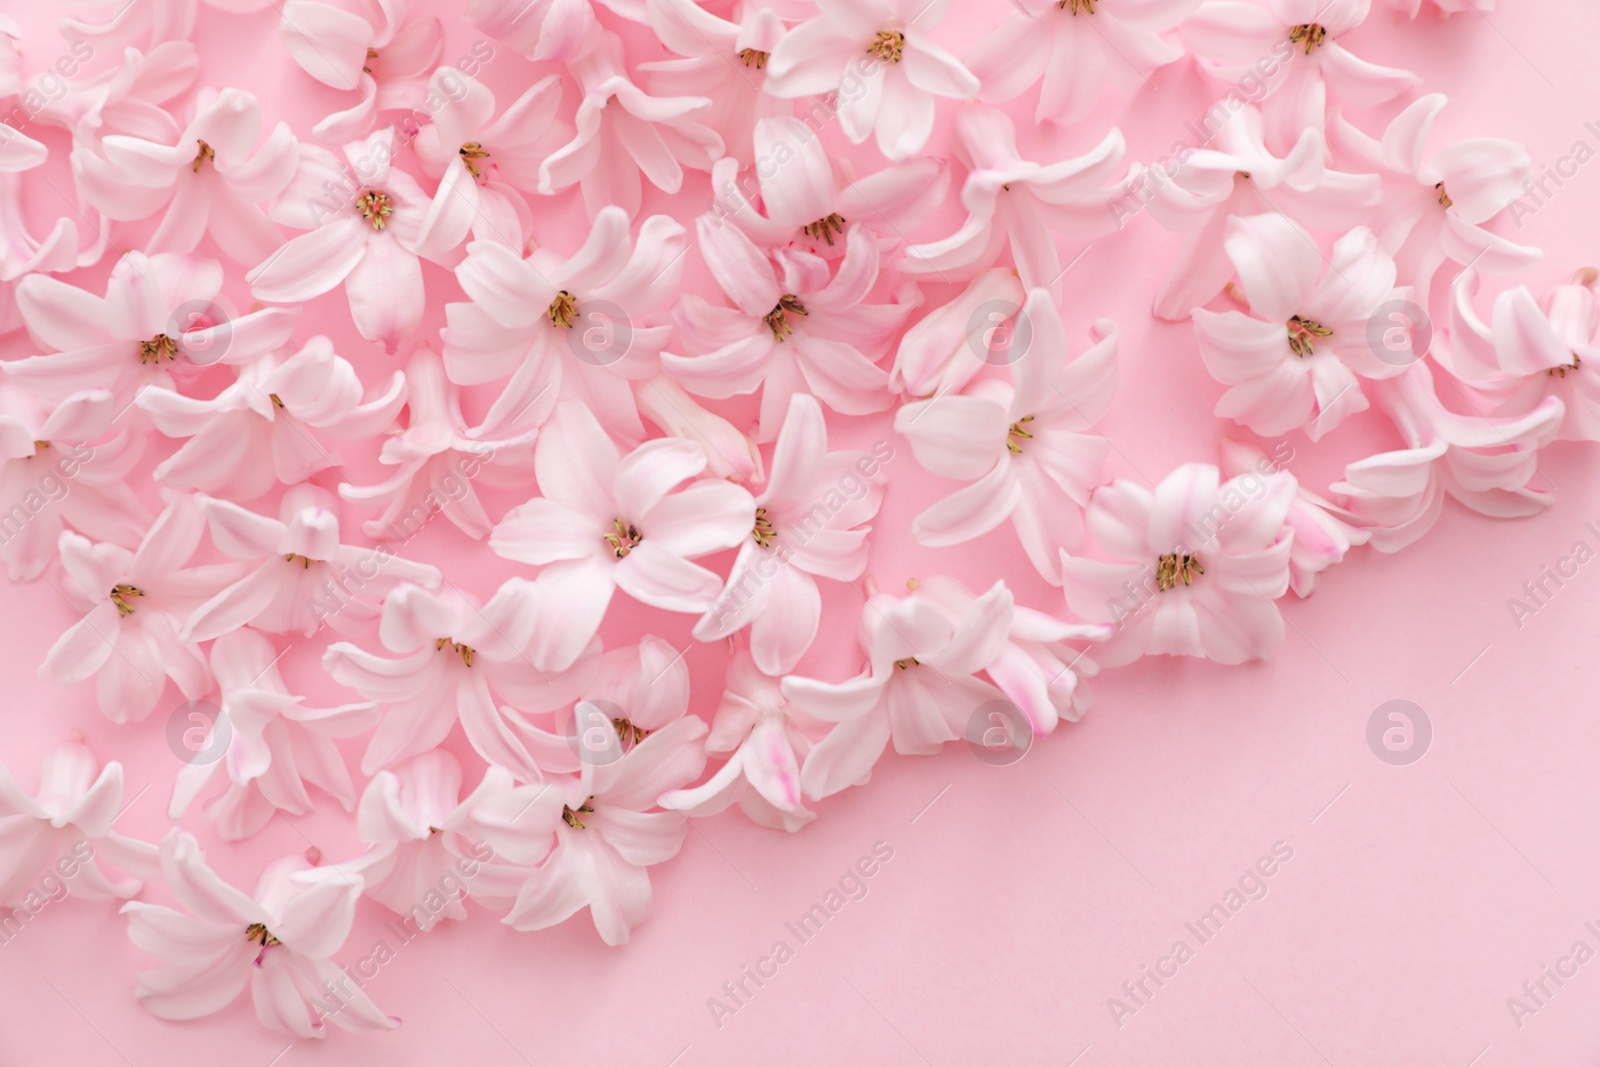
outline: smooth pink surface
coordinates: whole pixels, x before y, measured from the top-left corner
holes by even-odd
[[[1494,523],[1451,505],[1433,534],[1397,557],[1357,550],[1306,602],[1284,601],[1291,636],[1269,662],[1236,669],[1156,658],[1101,675],[1089,717],[1040,743],[1016,766],[989,767],[959,748],[934,759],[885,758],[870,784],[821,803],[818,821],[793,837],[760,829],[735,812],[696,822],[679,859],[653,870],[655,912],[624,949],[604,947],[585,916],[536,935],[512,933],[480,909],[406,945],[385,924],[392,916],[368,900],[338,961],[354,970],[381,940],[395,952],[365,989],[404,1025],[395,1033],[295,1042],[257,1026],[246,998],[214,1017],[180,1025],[155,1020],[133,1001],[130,972],[153,964],[130,945],[114,905],[53,903],[0,950],[0,1065],[560,1064],[705,1064],[1588,1064],[1600,1049],[1600,961],[1591,960],[1518,1026],[1505,1001],[1600,927],[1600,722],[1594,714],[1600,564],[1584,568],[1518,629],[1505,602],[1579,541],[1600,548],[1600,483],[1590,447],[1559,443],[1539,455],[1559,502],[1536,519]],[[1540,165],[1600,142],[1593,59],[1600,9],[1512,2],[1497,13],[1393,24],[1380,12],[1350,42],[1364,58],[1413,70],[1450,98],[1433,143],[1483,134],[1521,139]],[[1228,426],[1208,413],[1222,389],[1204,374],[1188,324],[1156,324],[1148,303],[1180,239],[1142,219],[1092,246],[1067,276],[1066,321],[1077,337],[1102,314],[1123,328],[1121,387],[1102,430],[1115,445],[1114,474],[1156,480],[1180,461],[1209,460]],[[30,789],[40,754],[78,727],[98,757],[123,761],[131,804],[118,829],[158,840],[176,763],[163,734],[173,692],[144,724],[118,728],[101,719],[89,685],[66,691],[34,676],[44,649],[76,617],[49,575],[33,586],[5,588],[0,637],[9,682],[3,760]],[[948,489],[920,472],[886,416],[850,422],[846,445],[889,439],[897,448],[869,571],[884,590],[938,572],[980,588],[1003,576],[1024,604],[1058,610],[1060,594],[1038,580],[1007,528],[958,549],[926,550],[910,542],[909,520]],[[302,134],[334,101],[285,58],[274,11],[231,17],[201,8],[202,83],[246,87]],[[1031,95],[1014,104],[1025,152],[1080,151],[1120,122],[1135,160],[1162,156],[1219,93],[1185,60],[1095,120],[1067,131],[1028,129]],[[359,851],[352,818],[328,800],[312,818],[277,818],[255,839],[225,845],[194,809],[186,821],[223,875],[248,888],[269,860],[314,845],[335,860]],[[1537,293],[1600,256],[1600,178],[1584,167],[1514,236],[1547,252],[1527,282]],[[405,549],[480,596],[516,568],[436,522]],[[1415,701],[1433,720],[1432,749],[1411,767],[1380,763],[1364,740],[1368,715],[1389,699]],[[1320,489],[1350,460],[1392,445],[1382,418],[1368,413],[1318,448],[1294,434],[1294,472]],[[828,623],[798,673],[838,678],[853,670],[858,594],[825,588]],[[1187,928],[1280,841],[1294,852],[1253,900],[1203,945]],[[807,943],[788,929],[879,841],[894,857]],[[1182,939],[1194,955],[1119,1026],[1106,1004]],[[782,940],[794,954],[719,1027],[707,1003]],[[329,331],[371,384],[388,361],[351,331],[341,292],[308,310]],[[291,649],[281,665],[290,685],[317,698],[351,699],[320,672],[321,638]],[[640,609],[605,628],[608,646],[654,632],[684,646],[692,619]],[[576,193],[535,205],[539,239],[570,249],[584,221]],[[1000,17],[1000,8],[966,0],[935,35],[958,51]],[[722,644],[690,648],[697,711],[713,706],[728,653]],[[528,84],[529,65],[500,47],[484,78],[499,92]],[[702,209],[707,182],[695,175],[678,197],[645,200],[686,220]],[[430,331],[457,290],[447,272],[428,267]],[[446,61],[472,45],[471,27],[447,23]],[[344,448],[352,476],[376,471],[370,449]],[[46,221],[68,209],[45,189],[30,207]],[[449,743],[476,782],[482,764],[456,736]],[[956,204],[912,238],[949,233]],[[28,131],[65,156],[61,130]],[[693,255],[687,285],[705,288],[705,269]],[[34,32],[30,70],[51,63]],[[39,27],[60,13],[40,9],[20,14]],[[930,152],[945,150],[948,103]],[[494,518],[518,498],[489,494]],[[73,279],[102,280],[111,259]],[[1377,129],[1395,108],[1359,120]],[[0,355],[26,354],[13,334]],[[343,746],[353,767],[365,741]]]

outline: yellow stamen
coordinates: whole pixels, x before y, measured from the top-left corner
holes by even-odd
[[[1298,25],[1292,29],[1289,37],[1290,43],[1302,43],[1306,54],[1311,54],[1316,48],[1322,44],[1327,34],[1326,28],[1316,23]]]
[[[806,225],[802,229],[805,234],[813,239],[824,240],[831,247],[834,243],[834,233],[843,234],[846,222],[845,218],[837,213],[831,214]]]
[[[576,319],[578,311],[576,298],[567,290],[560,290],[547,309],[546,315],[552,326],[568,329],[572,328]]]
[[[1169,553],[1158,556],[1158,567],[1156,583],[1159,591],[1166,591],[1175,587],[1181,579],[1185,586],[1191,585],[1195,575],[1201,575],[1205,573],[1197,556],[1182,554]]]
[[[590,803],[594,799],[590,795],[580,807],[575,810],[566,805],[563,806],[562,817],[566,824],[576,829],[584,829],[587,825],[579,818],[579,814],[593,814],[594,810]]]
[[[192,171],[198,173],[206,161],[215,159],[215,150],[203,140],[196,140],[199,149],[191,164]]]
[[[898,669],[903,670],[907,669],[911,666],[918,665],[919,661],[916,658],[913,657],[894,661],[894,666]]]
[[[1448,195],[1446,191],[1444,182],[1442,181],[1435,185],[1435,189],[1438,203],[1445,208],[1449,208],[1453,205],[1453,201]]]
[[[483,175],[477,161],[489,158],[489,153],[480,142],[474,142],[463,143],[459,149],[459,153],[469,174],[476,180],[481,180]]]
[[[277,394],[269,394],[269,399],[275,408],[282,409],[285,407],[284,403]]]
[[[447,637],[436,640],[436,650],[441,651],[448,647],[455,654],[459,656],[466,667],[471,667],[475,650],[469,646],[456,642],[452,638]]]
[[[127,598],[139,598],[145,596],[142,590],[130,584],[116,584],[109,595],[109,599],[115,604],[121,617],[126,617],[134,613],[134,607],[127,602]]]
[[[371,61],[377,59],[379,54],[376,49],[369,47],[366,51],[366,56],[367,64],[363,66],[363,73],[372,74]]]
[[[868,54],[872,55],[891,63],[897,63],[901,60],[905,43],[905,35],[899,31],[881,31],[876,34],[873,42],[867,49]]]
[[[1033,440],[1033,434],[1024,428],[1028,424],[1034,421],[1034,416],[1030,415],[1019,420],[1009,428],[1006,444],[1009,451],[1014,454],[1021,454],[1023,450],[1023,442]]]
[[[737,54],[746,66],[763,70],[769,57],[768,52],[747,48],[740,50]]]
[[[652,731],[639,727],[625,717],[611,720],[613,725],[624,748],[631,748],[646,738]]]
[[[636,547],[642,542],[642,535],[634,525],[625,523],[620,519],[615,519],[614,524],[614,532],[604,535],[604,540],[611,545],[614,554],[617,559],[624,559]]]
[[[266,926],[261,923],[251,923],[245,931],[247,942],[255,942],[263,947],[281,945],[281,941],[269,932]]]
[[[1565,378],[1569,372],[1575,372],[1580,368],[1581,360],[1577,353],[1572,353],[1573,360],[1572,364],[1554,367],[1547,370],[1547,375],[1561,378]]]
[[[752,537],[758,545],[764,548],[770,547],[777,540],[777,533],[769,518],[766,507],[757,507],[755,511],[755,518],[752,533]]]
[[[359,213],[365,218],[375,231],[382,231],[386,226],[394,210],[393,200],[386,192],[371,190],[359,197],[356,203]]]
[[[1068,10],[1075,16],[1080,13],[1091,14],[1095,13],[1094,5],[1097,0],[1059,0],[1057,5],[1059,9]]]
[[[171,361],[177,359],[177,342],[165,334],[159,334],[149,340],[139,342],[141,364],[158,363],[164,359]]]
[[[308,569],[312,562],[315,562],[310,558],[303,555],[293,553],[289,553],[284,556],[286,561],[291,563],[297,559],[301,562],[303,569]]]
[[[794,294],[784,294],[775,308],[763,318],[777,341],[782,342],[794,331],[787,318],[788,313],[804,317],[808,315],[808,311],[800,300]]]
[[[1315,321],[1296,315],[1287,322],[1289,349],[1302,359],[1314,353],[1314,338],[1323,338],[1332,336],[1333,330]]]

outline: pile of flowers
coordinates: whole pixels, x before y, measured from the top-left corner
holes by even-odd
[[[1492,137],[1440,145],[1429,131],[1446,100],[1347,47],[1371,0],[1018,0],[960,57],[933,40],[950,0],[474,0],[467,6],[286,0],[272,49],[335,109],[297,130],[246,88],[197,86],[196,19],[264,18],[253,0],[74,3],[58,46],[0,17],[0,329],[23,354],[1,363],[3,561],[13,582],[53,580],[75,601],[82,619],[39,643],[40,672],[63,686],[91,684],[101,712],[132,736],[180,704],[198,732],[167,800],[174,829],[159,843],[119,835],[123,769],[70,740],[46,755],[35,796],[0,769],[0,903],[23,908],[41,873],[71,865],[74,895],[121,900],[132,942],[159,962],[135,977],[135,994],[155,1016],[188,1020],[250,995],[261,1022],[302,1037],[397,1026],[335,963],[359,907],[388,908],[427,929],[487,909],[521,932],[587,916],[607,945],[622,945],[651,909],[650,867],[675,857],[693,820],[735,807],[763,827],[799,831],[828,796],[865,783],[886,751],[926,755],[966,740],[1022,747],[1089,708],[1088,677],[1155,654],[1250,662],[1284,640],[1281,598],[1306,595],[1358,546],[1393,553],[1426,535],[1450,499],[1488,517],[1527,517],[1549,505],[1535,462],[1552,441],[1600,438],[1600,283],[1591,269],[1537,297],[1520,285],[1478,301],[1479,276],[1525,273],[1540,257],[1492,228],[1534,173],[1525,150]],[[1063,301],[1063,248],[1154,225],[1183,233],[1181,249],[1150,295],[1154,316],[1188,322],[1236,439],[1152,483],[1105,478],[1112,447],[1095,426],[1116,401],[1120,331]],[[1039,122],[1092,128],[1159,69],[1191,58],[1218,89],[1204,142],[1137,163],[1114,127],[1076,159],[1027,159],[1000,104],[1020,98]],[[1014,536],[1039,575],[1036,588],[929,575],[900,594],[876,590],[866,573],[880,505],[898,446],[952,489],[913,521],[908,536],[930,548]],[[194,808],[228,842],[332,801],[353,814],[361,855],[278,859],[249,894],[219,879],[179,820]],[[1284,434],[1319,440],[1371,406],[1388,418],[1394,443],[1318,492],[1284,468]],[[693,639],[729,648],[722,690],[692,693],[684,653],[658,636],[607,648],[603,624],[641,604],[693,618]],[[439,519],[518,566],[496,590],[405,555],[408,537]],[[820,630],[825,588],[858,587],[860,671],[824,678],[796,672]],[[349,702],[311,708],[278,671],[287,645],[315,650]],[[69,173],[75,207],[43,233],[21,207],[25,190]],[[559,199],[589,217],[582,242],[541,242]],[[478,77],[497,53],[530,60],[513,97]],[[1389,1],[1400,15],[1437,19],[1485,0]],[[337,450],[371,455],[392,472],[370,485],[347,478]],[[460,285],[434,331],[424,265]],[[835,444],[871,418],[894,431],[866,451]],[[682,216],[644,213],[648,185],[693,206]],[[327,336],[351,324],[373,349],[353,362]],[[440,59],[462,20],[479,39],[458,63]],[[690,265],[715,281],[714,297],[680,292]],[[841,137],[875,164],[858,168],[825,146]],[[927,153],[936,126],[952,134],[952,158]],[[177,908],[133,898],[160,882]],[[952,192],[965,219],[934,221]],[[459,729],[471,766],[442,746]],[[76,272],[109,264],[103,287]]]

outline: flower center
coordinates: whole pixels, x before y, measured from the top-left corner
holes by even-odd
[[[561,290],[557,294],[547,309],[546,315],[552,326],[571,329],[574,324],[578,311],[577,301],[569,291]]]
[[[284,557],[287,562],[292,562],[298,559],[301,563],[303,569],[309,569],[311,563],[316,561],[304,555],[289,553]]]
[[[802,302],[793,294],[784,294],[775,308],[763,318],[777,341],[783,342],[794,330],[786,318],[788,314],[807,316],[808,312]]]
[[[471,667],[475,650],[469,646],[456,642],[450,637],[436,639],[436,650],[442,651],[448,647],[453,653],[459,656],[466,667]]]
[[[867,49],[869,55],[873,55],[890,63],[897,63],[901,60],[905,43],[905,35],[899,31],[881,31],[876,34],[873,42]]]
[[[1289,349],[1302,359],[1314,353],[1314,339],[1332,336],[1333,330],[1316,321],[1297,315],[1288,320],[1287,325]]]
[[[489,153],[480,142],[463,142],[458,151],[468,172],[476,180],[481,180],[483,175],[477,161],[489,158]]]
[[[377,190],[369,190],[356,200],[357,210],[375,231],[382,231],[386,226],[394,210],[393,200],[387,193]]]
[[[1438,203],[1444,208],[1449,208],[1453,205],[1453,201],[1448,195],[1443,181],[1441,181],[1434,186]]]
[[[158,363],[164,359],[171,361],[177,358],[177,342],[166,334],[160,334],[148,340],[139,342],[141,364]]]
[[[274,393],[275,394],[269,394],[269,399],[274,407],[281,410],[285,408],[284,403],[278,395]]]
[[[1158,565],[1156,581],[1158,591],[1166,591],[1172,589],[1181,581],[1186,586],[1191,585],[1195,575],[1201,575],[1205,573],[1197,555],[1169,553],[1158,556]]]
[[[755,542],[761,547],[765,548],[770,547],[777,540],[777,533],[769,517],[766,507],[757,507],[755,511],[755,517],[752,535]]]
[[[379,54],[376,49],[369,47],[366,51],[366,63],[362,68],[364,73],[371,74],[373,73],[371,65],[372,61],[377,59]]]
[[[764,69],[770,53],[750,48],[740,50],[737,54],[746,66],[758,69]]]
[[[894,666],[898,669],[905,670],[912,666],[918,665],[920,663],[915,657],[903,659],[894,661]]]
[[[135,610],[133,606],[127,602],[128,598],[139,598],[144,596],[143,591],[133,585],[120,583],[113,586],[108,598],[115,604],[121,617],[126,617],[132,614]]]
[[[251,923],[245,931],[247,942],[257,943],[263,947],[281,945],[281,941],[271,933],[263,923]]]
[[[1095,14],[1094,4],[1097,0],[1059,0],[1057,5],[1059,9],[1068,10],[1075,16],[1080,13],[1089,14]]]
[[[623,559],[642,542],[642,535],[632,523],[625,523],[620,519],[614,519],[614,532],[604,535],[604,539],[611,547],[617,560]]]
[[[1581,360],[1577,353],[1572,353],[1573,362],[1569,365],[1564,365],[1551,368],[1547,370],[1547,375],[1560,378],[1565,378],[1569,372],[1575,372],[1580,368]]]
[[[1022,454],[1024,442],[1033,440],[1033,434],[1025,428],[1029,423],[1033,422],[1035,417],[1031,415],[1022,418],[1010,426],[1007,437],[1006,446],[1009,451],[1014,454]]]
[[[1322,44],[1327,34],[1326,28],[1316,23],[1297,25],[1291,31],[1289,39],[1291,43],[1302,43],[1305,54],[1311,54],[1316,48]]]
[[[805,225],[802,229],[805,234],[813,239],[825,241],[830,247],[834,244],[834,233],[844,233],[846,221],[844,217],[837,213],[832,213],[827,216]]]
[[[625,717],[613,719],[612,723],[617,732],[620,742],[625,749],[630,749],[646,738],[652,731],[639,727]]]
[[[215,161],[215,150],[203,140],[197,140],[198,151],[191,164],[192,171],[198,173],[206,161]]]
[[[581,814],[594,814],[594,809],[590,803],[594,797],[590,796],[575,810],[566,805],[563,806],[562,817],[568,826],[577,829],[583,829],[587,826],[579,816]]]

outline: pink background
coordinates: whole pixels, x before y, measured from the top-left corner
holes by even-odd
[[[604,947],[585,916],[538,935],[514,934],[483,911],[402,946],[365,988],[403,1027],[392,1034],[297,1042],[258,1027],[245,999],[208,1020],[174,1025],[149,1017],[131,998],[131,972],[154,963],[132,948],[113,905],[52,903],[0,952],[0,1065],[254,1065],[604,1062],[652,1066],[749,1063],[1006,1064],[1582,1064],[1600,1052],[1600,961],[1591,961],[1519,1028],[1505,1000],[1600,927],[1600,725],[1594,712],[1600,563],[1585,568],[1519,630],[1505,602],[1580,539],[1600,548],[1600,477],[1584,447],[1558,444],[1539,456],[1559,503],[1535,520],[1493,523],[1451,505],[1430,537],[1396,558],[1359,551],[1306,602],[1285,601],[1290,637],[1270,662],[1235,669],[1158,658],[1094,680],[1095,709],[1008,767],[988,767],[960,748],[935,759],[886,758],[870,784],[820,804],[821,818],[794,837],[756,828],[735,812],[696,822],[679,859],[653,870],[655,912],[624,949]],[[1364,58],[1411,69],[1451,99],[1432,144],[1485,133],[1523,140],[1538,165],[1566,156],[1600,114],[1593,63],[1600,9],[1512,1],[1497,13],[1393,24],[1383,11],[1349,41]],[[1188,325],[1155,324],[1147,306],[1178,240],[1145,219],[1094,245],[1066,277],[1068,328],[1080,336],[1099,314],[1117,319],[1124,337],[1119,398],[1104,423],[1118,476],[1157,478],[1183,460],[1210,459],[1226,425],[1208,414],[1221,389],[1204,375]],[[176,763],[163,737],[173,692],[145,724],[116,728],[99,717],[89,685],[63,691],[34,676],[41,654],[76,615],[44,581],[6,589],[0,637],[9,683],[3,760],[30,789],[40,754],[78,727],[101,759],[121,759],[129,782],[123,832],[158,839]],[[1057,610],[1060,594],[1036,578],[1007,528],[960,550],[924,550],[909,542],[909,519],[949,488],[920,472],[887,417],[854,422],[843,441],[896,443],[870,571],[885,590],[916,576],[948,572],[980,587],[1003,576],[1025,604]],[[292,66],[277,39],[277,11],[236,18],[201,8],[202,83],[246,87],[302,134],[339,99]],[[1159,157],[1218,94],[1185,60],[1081,129],[1030,131],[1031,97],[1015,105],[1025,154],[1082,150],[1119,121],[1136,160]],[[1514,236],[1548,253],[1527,281],[1537,292],[1600,257],[1600,167],[1587,167]],[[186,819],[223,875],[249,887],[269,860],[314,844],[334,859],[358,850],[351,818],[327,799],[313,817],[274,820],[256,839],[227,845],[194,810]],[[1434,723],[1432,749],[1410,767],[1380,763],[1364,741],[1368,715],[1391,698],[1418,703]],[[482,596],[513,568],[435,522],[402,553],[444,565],[451,580]],[[1370,416],[1315,448],[1296,435],[1294,471],[1320,488],[1349,460],[1394,443],[1382,421]],[[880,840],[894,856],[809,944],[785,929]],[[1280,840],[1294,854],[1215,938],[1202,945],[1186,928]],[[837,678],[855,669],[852,636],[860,592],[827,589],[830,625],[799,672]],[[339,292],[313,304],[296,337],[329,331],[371,384],[391,361],[355,336]],[[782,938],[796,954],[719,1029],[706,1003]],[[1119,1028],[1106,1003],[1182,938],[1195,955]],[[321,638],[292,647],[282,663],[290,684],[327,701],[353,698],[320,676]],[[692,619],[637,609],[607,625],[608,645],[656,632],[683,646]],[[583,223],[576,195],[535,204],[539,240],[570,249]],[[999,19],[1004,6],[961,0],[935,36],[958,49]],[[386,910],[368,900],[338,961],[352,967],[380,938],[397,947]],[[691,648],[696,710],[710,713],[728,654],[722,644]],[[501,47],[484,75],[505,103],[529,78],[530,66]],[[681,196],[646,200],[687,222],[705,203],[705,177],[693,175]],[[429,268],[429,332],[458,292],[447,272]],[[40,10],[28,60],[36,72],[58,55]],[[46,174],[65,190],[65,134],[33,126],[55,155]],[[345,447],[355,481],[377,474],[371,448]],[[48,221],[67,207],[36,182],[31,209]],[[479,34],[449,24],[445,60],[463,54]],[[954,203],[916,235],[949,233]],[[475,782],[482,765],[455,736],[451,742]],[[136,247],[147,226],[114,233],[119,248]],[[73,280],[99,287],[111,258]],[[692,254],[687,284],[705,290],[705,271]],[[12,335],[0,355],[27,355],[25,338]],[[930,151],[943,150],[949,105]],[[517,501],[488,496],[495,517]],[[1394,109],[1360,119],[1376,130]]]

